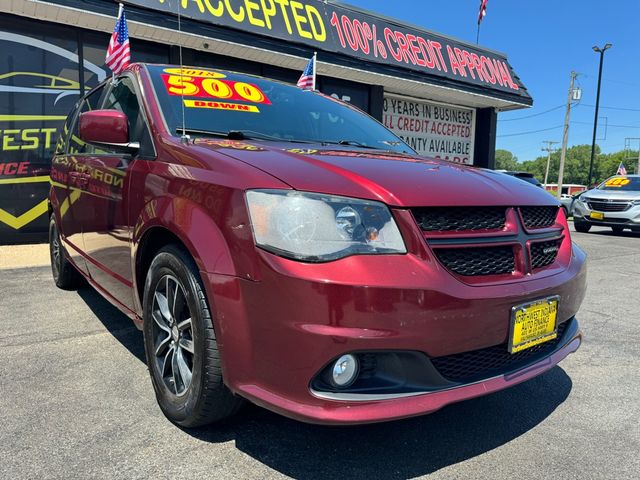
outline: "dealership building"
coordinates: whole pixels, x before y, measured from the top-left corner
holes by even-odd
[[[318,91],[352,103],[376,118],[422,154],[455,162],[489,168],[494,166],[497,113],[531,106],[533,100],[503,54],[338,2],[317,0],[124,0],[133,61],[179,64],[181,45],[183,64],[233,70],[295,83],[310,58],[317,52]],[[46,240],[50,160],[65,118],[82,92],[89,90],[111,74],[104,63],[107,44],[115,23],[119,4],[109,0],[2,0],[0,19],[0,146],[0,244]]]

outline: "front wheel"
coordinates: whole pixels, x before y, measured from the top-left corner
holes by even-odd
[[[574,220],[574,228],[576,232],[585,233],[589,232],[591,225],[582,222],[578,222]]]
[[[159,406],[168,419],[182,427],[196,427],[224,419],[235,413],[241,404],[241,399],[233,395],[223,382],[221,364],[210,312],[196,266],[190,256],[181,248],[171,245],[160,250],[152,262],[146,278],[143,305],[144,337],[147,362]]]

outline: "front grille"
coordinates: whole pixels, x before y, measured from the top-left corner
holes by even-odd
[[[505,225],[505,207],[435,207],[431,208],[413,208],[412,212],[417,222],[423,231],[464,231],[485,230],[502,229]]]
[[[630,202],[619,201],[615,202],[611,202],[590,201],[588,204],[590,209],[603,212],[619,212],[626,211],[630,206]]]
[[[534,243],[530,247],[531,255],[531,263],[533,269],[547,266],[553,263],[557,257],[560,246],[562,242],[562,238],[550,241]]]
[[[542,228],[554,225],[557,215],[558,207],[552,206],[540,206],[538,207],[521,207],[520,210],[525,226],[530,229],[533,228]]]
[[[451,381],[464,383],[502,374],[521,368],[549,354],[555,349],[562,339],[564,332],[570,321],[558,325],[558,335],[556,339],[532,347],[514,354],[509,354],[507,343],[482,349],[430,359],[433,365],[443,377]]]
[[[499,246],[497,247],[448,248],[435,249],[435,254],[443,265],[448,269],[457,274],[465,276],[493,275],[510,274],[515,268],[515,262],[512,246]]]

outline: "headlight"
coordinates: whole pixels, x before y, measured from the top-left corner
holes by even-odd
[[[636,200],[634,200],[631,202],[633,206],[635,206],[640,205],[640,199]]]
[[[404,254],[406,250],[402,237],[388,208],[383,203],[321,194],[282,190],[253,190],[246,193],[246,197],[256,245],[273,253],[286,257],[311,262],[323,262],[337,259],[356,254]]]

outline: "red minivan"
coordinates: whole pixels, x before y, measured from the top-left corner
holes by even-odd
[[[543,373],[580,347],[581,335],[575,315],[585,295],[585,253],[572,243],[565,215],[556,200],[540,189],[503,174],[422,157],[375,120],[351,106],[321,94],[263,78],[213,69],[134,64],[119,76],[103,83],[82,98],[68,118],[51,166],[50,239],[53,276],[58,287],[71,288],[84,279],[143,329],[147,363],[159,406],[171,421],[188,428],[222,419],[236,412],[244,399],[298,420],[329,424],[353,424],[396,419],[435,411],[447,404],[500,390]]]

